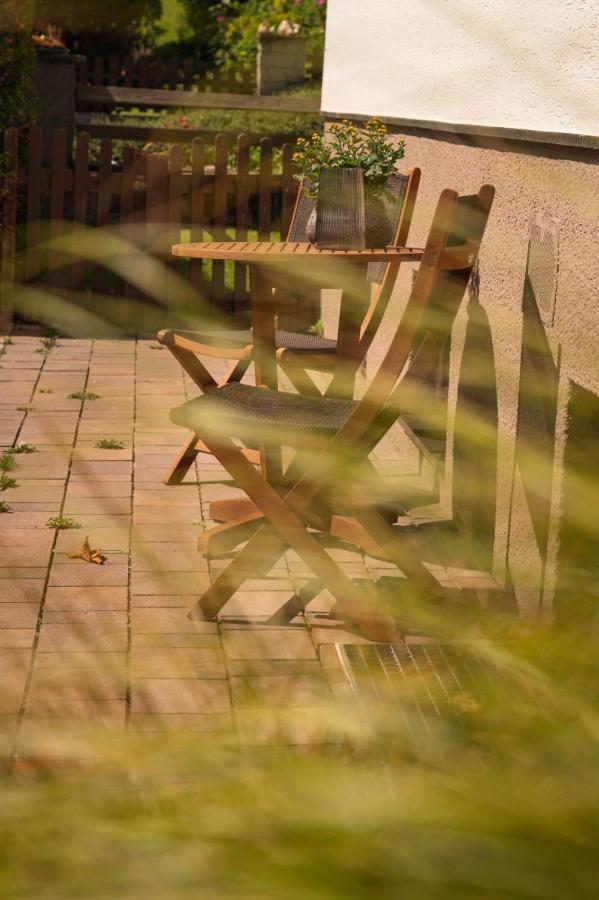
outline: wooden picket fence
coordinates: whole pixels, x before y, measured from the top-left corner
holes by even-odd
[[[113,86],[134,87],[147,89],[192,90],[237,93],[252,93],[255,89],[255,73],[245,71],[233,72],[221,72],[209,69],[208,65],[189,58],[173,57],[166,61],[159,58],[153,58],[143,55],[136,58],[132,55],[121,57],[114,55],[107,57],[81,58],[77,70],[78,85]]]
[[[98,56],[91,58],[81,57],[77,72],[78,85],[138,87],[139,88],[234,93],[254,93],[256,86],[256,75],[254,71],[243,70],[223,72],[210,69],[208,65],[191,58],[172,57],[167,60],[141,55],[137,57],[130,54],[123,57],[116,55],[106,57]],[[322,52],[315,48],[308,48],[306,64],[306,77],[318,77],[322,71]]]
[[[111,139],[100,140],[98,162],[91,160],[89,135],[78,133],[72,159],[62,128],[53,131],[49,164],[43,162],[43,132],[37,125],[27,130],[8,129],[4,135],[5,173],[1,198],[0,258],[1,268],[0,322],[3,329],[10,327],[15,313],[21,313],[16,287],[28,286],[42,287],[49,304],[53,295],[83,306],[128,332],[143,332],[189,320],[206,302],[216,309],[242,318],[248,307],[248,280],[245,266],[173,259],[169,247],[180,240],[244,240],[255,235],[260,240],[278,239],[288,231],[297,192],[292,163],[293,144],[283,146],[281,172],[273,172],[271,138],[261,138],[258,170],[250,167],[250,139],[245,134],[237,137],[235,167],[230,166],[228,137],[218,134],[213,146],[214,165],[206,165],[207,144],[198,137],[191,142],[191,165],[184,167],[181,145],[173,146],[168,154],[145,154],[134,147],[125,147],[122,164],[114,164]],[[144,292],[137,278],[127,279],[127,265],[116,274],[108,263],[72,258],[55,248],[48,252],[47,241],[67,236],[82,225],[132,241],[131,272],[140,272],[148,258],[163,263],[152,273],[151,290]],[[93,246],[101,251],[103,244],[99,234]]]

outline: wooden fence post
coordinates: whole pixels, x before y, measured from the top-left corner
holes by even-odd
[[[1,331],[7,331],[12,327],[14,310],[15,255],[16,249],[16,228],[18,167],[18,133],[16,128],[9,128],[4,132],[5,178],[2,202],[1,243],[1,255],[0,327]]]

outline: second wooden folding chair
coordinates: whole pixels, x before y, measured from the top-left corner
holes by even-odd
[[[339,600],[348,615],[368,636],[378,639],[394,631],[388,620],[384,622],[372,582],[353,583],[321,546],[312,528],[341,530],[344,537],[395,563],[407,574],[430,588],[432,578],[402,545],[401,530],[393,527],[361,487],[372,476],[368,455],[402,413],[416,408],[423,398],[422,385],[452,327],[478,253],[494,195],[493,188],[485,184],[477,195],[461,197],[449,190],[442,192],[412,292],[387,354],[361,401],[316,397],[310,398],[238,384],[224,385],[173,410],[170,418],[177,424],[193,429],[257,507],[247,518],[257,526],[249,540],[201,598],[195,613],[213,618],[247,578],[265,575],[289,547],[293,548],[321,582]],[[245,457],[233,439],[294,446],[298,454],[285,473],[284,484],[271,484]],[[233,542],[248,538],[243,523],[216,527]]]
[[[164,330],[158,334],[157,340],[169,349],[190,377],[203,391],[212,389],[214,383],[198,357],[229,359],[233,362],[222,384],[241,381],[253,359],[252,329],[238,331],[193,332]],[[292,332],[278,329],[275,334],[278,363],[299,393],[315,396],[321,394],[308,371],[329,372],[334,364],[338,346],[336,340],[325,338],[316,333]],[[375,263],[368,267],[368,280],[377,286],[373,292],[372,299],[362,321],[360,356],[364,358],[387,306],[395,279],[385,264]],[[394,209],[396,214],[394,246],[406,246],[421,174],[419,168],[413,168],[405,175],[394,175],[389,186],[395,197]],[[165,479],[165,484],[180,484],[198,453],[207,451],[206,445],[192,433],[186,440]],[[287,241],[302,242],[306,240],[306,226],[315,203],[300,189]],[[253,458],[250,450],[246,455]]]

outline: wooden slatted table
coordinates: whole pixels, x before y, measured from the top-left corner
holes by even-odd
[[[333,379],[343,383],[347,395],[351,393],[359,361],[358,350],[360,326],[363,314],[367,306],[370,286],[366,280],[367,266],[371,263],[400,263],[421,261],[423,253],[422,249],[399,247],[358,250],[338,250],[320,249],[309,243],[283,242],[246,242],[238,241],[177,244],[172,247],[172,255],[194,259],[230,260],[247,264],[250,268],[250,287],[256,383],[277,390],[277,373],[275,335],[275,305],[272,289],[300,282],[322,288],[327,287],[341,288],[343,291],[337,339],[337,352]],[[263,463],[275,472],[280,467],[280,462],[263,459]]]
[[[338,339],[338,357],[343,360],[352,356],[352,345],[359,337],[359,312],[364,310],[364,292],[369,289],[365,280],[366,268],[370,263],[392,263],[417,262],[421,260],[423,250],[414,248],[392,247],[380,249],[350,250],[336,250],[320,249],[309,243],[283,242],[204,242],[173,245],[172,255],[194,259],[229,260],[249,264],[250,274],[253,335],[256,348],[255,358],[257,382],[276,389],[277,382],[274,334],[274,312],[271,287],[284,285],[286,269],[296,284],[300,277],[304,283],[312,283],[316,286],[343,288],[351,299],[341,311]]]
[[[294,260],[305,264],[307,256],[311,262],[333,260],[345,260],[364,266],[370,263],[391,262],[418,262],[422,257],[422,250],[417,248],[397,247],[389,247],[380,249],[346,250],[321,249],[310,243],[282,242],[205,242],[172,245],[172,255],[189,258],[204,259],[233,260],[250,264],[269,265],[274,263],[293,264]]]

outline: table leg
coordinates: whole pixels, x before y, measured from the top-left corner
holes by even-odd
[[[325,395],[350,399],[353,398],[356,374],[361,362],[360,353],[360,332],[363,319],[368,307],[370,284],[366,279],[367,271],[366,265],[357,265],[351,262],[339,260],[339,265],[342,269],[339,281],[343,291],[341,299],[337,340],[337,351],[333,378]]]
[[[256,385],[267,387],[276,391],[278,387],[275,338],[275,313],[276,309],[271,285],[264,270],[254,264],[250,270],[250,280],[255,372]],[[261,470],[271,484],[281,480],[282,473],[281,446],[262,443],[260,448]]]

